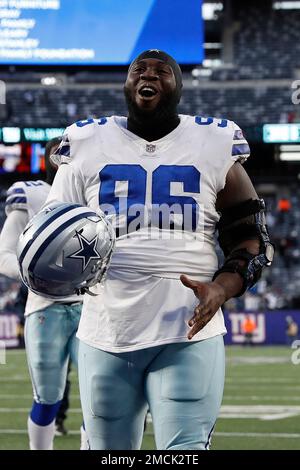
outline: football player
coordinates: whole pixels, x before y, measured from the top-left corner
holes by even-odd
[[[221,404],[224,381],[224,353],[223,336],[226,332],[221,307],[228,298],[241,295],[256,282],[264,266],[271,264],[273,252],[264,220],[264,207],[242,165],[249,155],[249,147],[239,127],[229,120],[178,115],[177,108],[181,96],[182,76],[178,63],[167,53],[153,49],[141,53],[130,65],[124,90],[128,108],[128,117],[105,117],[78,122],[67,128],[63,141],[52,157],[54,162],[60,165],[47,201],[77,202],[105,212],[113,222],[118,238],[105,283],[91,289],[96,296],[85,296],[79,330],[79,375],[81,399],[88,437],[92,449],[139,449],[142,441],[144,417],[148,404],[152,415],[157,449],[207,449]],[[218,270],[214,236],[217,226],[219,231],[219,241],[226,257],[223,266]]]
[[[28,420],[28,429],[30,449],[35,450],[49,450],[53,448],[53,441],[55,429],[55,420],[64,391],[69,358],[77,365],[78,343],[76,332],[78,327],[82,304],[82,299],[75,295],[59,302],[35,294],[29,291],[25,311],[26,320],[25,325],[25,340],[28,365],[33,388],[34,400]],[[46,173],[46,181],[22,181],[14,183],[8,190],[6,204],[6,211],[7,217],[0,238],[0,273],[15,279],[20,279],[16,253],[16,249],[19,237],[28,222],[41,208],[47,198],[57,167],[49,161],[49,155],[60,145],[61,139],[55,138],[47,143],[45,153]],[[81,429],[82,448],[86,448],[87,444],[84,428]]]

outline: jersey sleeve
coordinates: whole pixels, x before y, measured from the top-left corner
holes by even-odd
[[[233,129],[232,150],[231,155],[232,159],[235,163],[237,161],[242,164],[247,160],[250,155],[250,148],[248,143],[244,136],[243,132],[237,124],[233,122]]]
[[[9,188],[7,192],[7,196],[5,206],[5,210],[7,217],[12,211],[17,210],[23,210],[28,211],[28,208],[26,192],[24,182],[16,182]]]
[[[93,119],[89,119],[85,121],[79,121],[66,128],[66,129],[62,137],[62,141],[54,153],[50,157],[53,163],[59,166],[62,164],[68,164],[75,158],[77,150],[84,141],[93,137],[95,131],[96,121]]]
[[[237,124],[232,121],[227,121],[229,122],[228,131],[229,133],[226,138],[226,144],[224,145],[224,149],[222,167],[219,172],[217,179],[217,192],[223,189],[226,183],[226,177],[228,172],[234,163],[238,162],[244,164],[250,155],[250,150],[249,145],[241,129]]]
[[[46,201],[43,207],[46,207],[53,203],[59,202],[78,203],[82,205],[87,205],[84,197],[83,184],[82,180],[72,165],[61,165],[58,170],[56,174],[52,185]]]
[[[85,193],[85,187],[87,183],[82,170],[86,165],[86,159],[88,152],[89,145],[95,134],[96,121],[92,119],[84,121],[79,121],[66,128],[61,142],[55,153],[51,155],[51,160],[59,167],[54,179],[53,183],[46,202],[43,207],[56,202],[61,202],[78,203],[86,206]]]
[[[0,273],[4,275],[13,279],[20,279],[19,273],[19,269],[16,252],[18,241],[20,235],[24,229],[28,221],[28,214],[22,210],[16,210],[10,212],[7,217],[0,235]]]

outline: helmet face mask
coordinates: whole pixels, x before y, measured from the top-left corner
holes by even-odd
[[[115,232],[106,218],[97,214],[89,208],[75,204],[62,203],[48,207],[35,216],[28,224],[20,237],[17,249],[17,254],[22,280],[30,290],[42,296],[57,299],[63,299],[74,294],[89,292],[89,288],[102,281],[109,264],[115,241]]]

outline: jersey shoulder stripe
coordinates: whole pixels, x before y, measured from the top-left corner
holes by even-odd
[[[6,215],[7,215],[14,210],[27,210],[27,199],[25,190],[24,186],[24,182],[16,182],[8,189],[7,194],[5,205],[5,209]]]
[[[248,144],[249,143],[244,143],[236,144],[234,143],[232,147],[232,156],[245,156],[246,154],[250,155],[250,148]]]
[[[32,203],[28,202],[34,198],[39,200],[41,196],[45,192],[49,185],[43,181],[39,180],[34,181],[20,181],[16,182],[8,189],[7,194],[5,206],[5,211],[6,215],[7,215],[14,210],[26,210],[29,214]],[[36,194],[38,190],[39,194]]]
[[[78,121],[67,127],[62,138],[62,140],[59,146],[56,150],[50,157],[53,163],[59,166],[64,163],[70,163],[72,159],[72,145],[80,144],[80,142],[85,141],[91,138],[95,135],[97,129],[107,123],[107,118],[103,117],[98,119],[87,119],[82,121]]]
[[[243,164],[250,155],[250,148],[247,141],[244,136],[242,131],[238,125],[234,122],[227,119],[211,117],[195,116],[194,120],[196,124],[204,129],[211,130],[208,137],[218,139],[218,134],[221,139],[221,132],[223,137],[230,139],[229,142],[231,141],[231,157],[233,161],[238,161]]]
[[[233,128],[234,134],[233,132],[232,150],[232,154],[231,152],[232,157],[235,161],[239,161],[242,165],[245,162],[250,155],[250,148],[248,143],[244,136],[243,132],[240,128],[236,123],[232,121]]]

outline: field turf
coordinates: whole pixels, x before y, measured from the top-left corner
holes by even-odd
[[[271,449],[276,450],[291,449],[300,449],[300,365],[294,365],[291,361],[292,350],[287,347],[233,347],[226,347],[227,365],[225,392],[221,410],[210,449],[234,450]],[[27,414],[32,402],[30,382],[27,369],[25,354],[23,350],[7,351],[6,364],[0,364],[0,450],[15,450],[28,449],[28,441],[26,428]],[[80,407],[78,385],[76,371],[71,371],[71,404],[66,423],[68,435],[55,438],[54,449],[79,449],[79,431],[82,418]],[[143,443],[143,449],[155,449],[151,421],[147,427]]]

